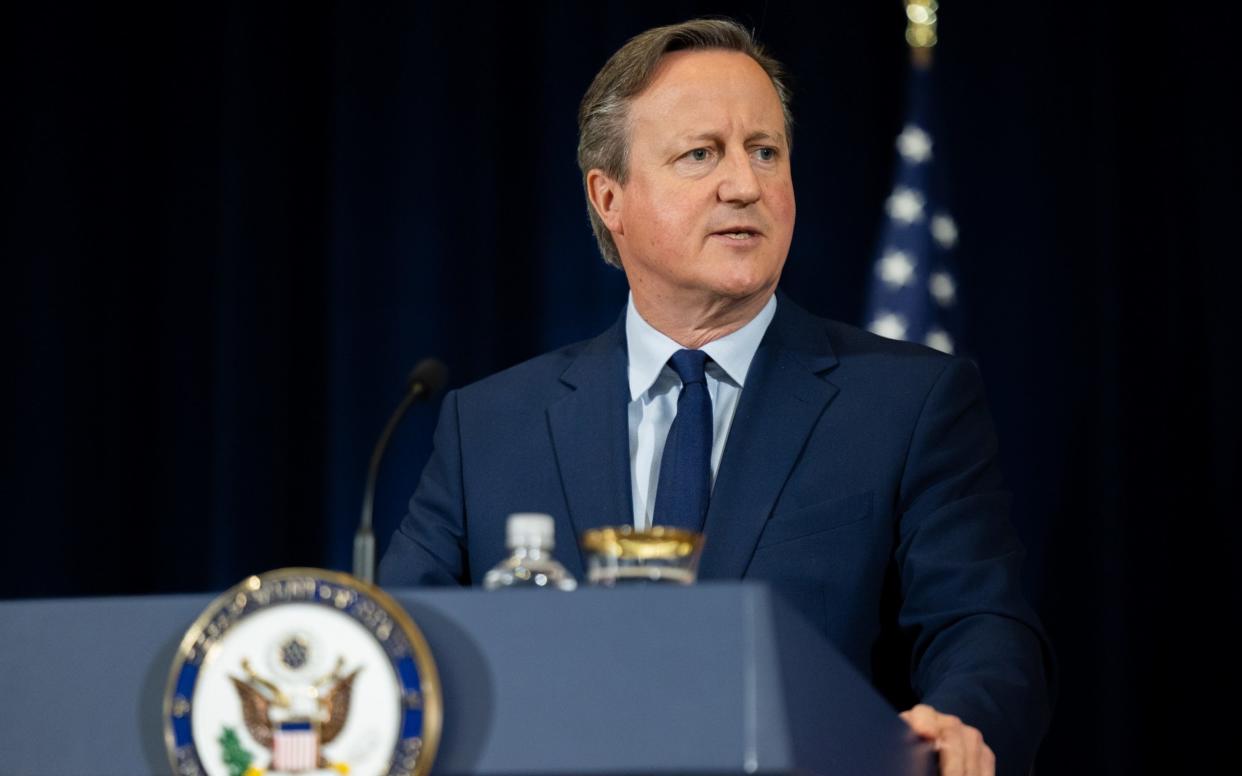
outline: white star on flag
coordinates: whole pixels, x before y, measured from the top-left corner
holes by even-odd
[[[890,249],[876,265],[881,278],[885,283],[894,288],[900,288],[910,283],[914,276],[915,264],[904,251]]]
[[[884,313],[877,317],[868,328],[871,332],[890,339],[901,340],[905,338],[907,324],[902,316],[892,313]]]
[[[930,135],[915,124],[907,124],[896,140],[897,150],[906,161],[916,164],[924,162],[931,158],[932,142]]]
[[[942,329],[937,329],[930,330],[924,340],[926,345],[942,352],[952,355],[954,351],[953,343],[949,334]]]
[[[913,190],[899,185],[886,202],[886,210],[889,216],[895,220],[908,225],[922,220],[924,216],[923,210],[925,203],[924,196]]]
[[[947,307],[955,303],[956,293],[955,283],[949,272],[934,272],[929,279],[929,290],[931,294],[940,305]]]
[[[958,238],[958,231],[954,221],[948,214],[938,214],[931,219],[930,226],[933,237],[941,247],[947,250],[952,248],[956,245]]]
[[[908,84],[906,113],[895,141],[895,165],[890,191],[885,200],[882,227],[872,259],[874,266],[867,278],[869,291],[866,309],[861,318],[862,325],[871,332],[887,338],[924,344],[949,354],[967,351],[970,341],[964,336],[964,285],[959,291],[956,255],[959,241],[958,225],[953,220],[945,165],[948,149],[943,145],[948,129],[938,121],[931,66],[927,63],[914,63]]]

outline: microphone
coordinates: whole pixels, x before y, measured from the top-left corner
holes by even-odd
[[[354,538],[353,559],[353,576],[364,582],[374,585],[375,567],[375,537],[372,529],[373,499],[380,463],[390,438],[409,407],[417,401],[430,399],[441,390],[447,380],[447,369],[442,362],[434,358],[427,358],[417,364],[408,376],[406,394],[389,419],[374,448],[369,463],[359,526]]]

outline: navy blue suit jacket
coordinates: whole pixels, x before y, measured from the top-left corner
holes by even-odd
[[[1022,597],[1019,572],[1023,551],[1008,520],[1008,495],[1002,487],[993,428],[973,363],[811,316],[783,296],[750,368],[723,455],[706,519],[700,579],[764,579],[808,618],[899,709],[921,701],[979,728],[997,755],[1001,774],[1025,772],[1048,722],[1052,658],[1035,615]],[[627,419],[627,356],[623,318],[601,336],[531,360],[445,396],[432,454],[404,520],[380,564],[383,585],[475,584],[503,556],[506,515],[519,511],[545,512],[555,517],[559,559],[580,579],[585,567],[576,540],[588,528],[632,522]]]

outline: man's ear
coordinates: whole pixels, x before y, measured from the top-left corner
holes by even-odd
[[[621,185],[600,169],[594,168],[587,173],[586,186],[590,202],[596,213],[608,229],[615,234],[623,234],[622,208],[623,202],[623,193]]]

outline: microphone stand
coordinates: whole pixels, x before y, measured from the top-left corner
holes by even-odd
[[[390,439],[409,407],[418,400],[430,398],[445,381],[445,367],[437,359],[426,359],[418,364],[411,374],[406,395],[389,418],[373,450],[369,463],[359,526],[355,535],[353,550],[353,577],[372,585],[375,581],[375,538],[373,530],[373,505],[375,488],[381,461]]]

